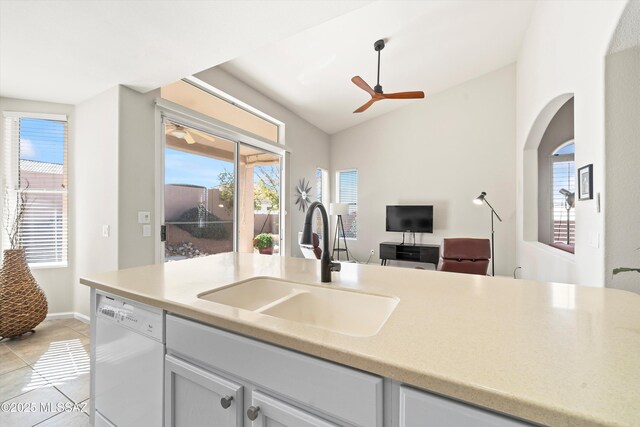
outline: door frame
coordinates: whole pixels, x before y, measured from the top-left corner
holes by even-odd
[[[274,143],[259,136],[246,132],[241,129],[172,102],[158,98],[155,102],[155,134],[156,142],[155,163],[156,167],[155,180],[155,208],[157,219],[154,224],[155,260],[156,264],[164,262],[164,242],[160,240],[161,226],[165,223],[164,212],[164,184],[166,136],[164,130],[165,121],[169,121],[210,134],[215,137],[229,140],[236,144],[234,159],[234,174],[235,182],[238,183],[239,146],[243,144],[281,156],[280,195],[281,199],[280,212],[280,256],[284,256],[287,249],[288,228],[289,224],[285,220],[289,196],[286,190],[286,179],[288,175],[288,155],[291,151],[283,145]],[[234,252],[237,252],[238,228],[238,211],[234,205]],[[234,200],[238,200],[238,186],[234,184]],[[283,129],[279,134],[284,135]]]

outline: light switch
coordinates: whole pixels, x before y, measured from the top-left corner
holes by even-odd
[[[138,214],[138,223],[141,224],[149,224],[150,222],[150,212],[146,211],[139,211]]]
[[[143,237],[150,237],[151,235],[151,225],[146,224],[148,225],[143,225]]]
[[[599,248],[599,233],[595,232],[589,232],[588,235],[588,245],[594,248]]]
[[[108,238],[110,234],[110,226],[108,225],[103,225],[102,228],[102,236],[106,238]]]

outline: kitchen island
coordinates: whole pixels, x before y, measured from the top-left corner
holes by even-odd
[[[343,264],[341,273],[333,273],[333,283],[320,285],[320,264],[314,260],[247,254],[230,253],[190,260],[90,275],[80,281],[95,289],[155,307],[177,316],[244,337],[385,378],[384,388],[391,384],[406,385],[532,423],[557,426],[584,425],[640,425],[640,296],[624,291],[517,280],[368,265]],[[371,335],[353,336],[316,326],[212,301],[198,297],[256,277],[272,278],[394,298],[397,303],[380,329]],[[384,425],[420,425],[384,413]],[[397,406],[385,404],[385,411],[398,412]],[[366,309],[353,306],[354,311]]]

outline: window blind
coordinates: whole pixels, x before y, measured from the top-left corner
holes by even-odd
[[[345,237],[350,238],[357,238],[357,212],[358,208],[357,204],[358,194],[358,174],[357,170],[337,171],[337,199],[338,203],[345,203],[349,205],[349,215],[342,217],[345,233]]]
[[[552,228],[553,241],[573,245],[575,241],[575,208],[566,209],[565,196],[560,193],[560,189],[565,189],[571,192],[575,193],[575,167],[573,157],[565,155],[552,157],[552,198]]]
[[[23,213],[18,223],[16,242],[17,247],[25,249],[27,260],[30,265],[45,266],[64,266],[67,262],[68,236],[67,145],[68,135],[66,117],[62,116],[26,115],[15,113],[5,114],[4,133],[5,190],[3,220],[3,224],[11,224],[22,207]],[[3,247],[10,248],[9,234],[5,227],[3,231]]]

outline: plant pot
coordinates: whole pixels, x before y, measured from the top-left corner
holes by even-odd
[[[48,307],[46,296],[31,273],[23,249],[9,249],[4,251],[3,265],[0,271],[0,337],[4,338],[15,337],[31,331],[46,318]]]
[[[264,248],[258,249],[260,254],[264,254],[271,255],[273,254],[273,247],[266,247],[268,248]]]

